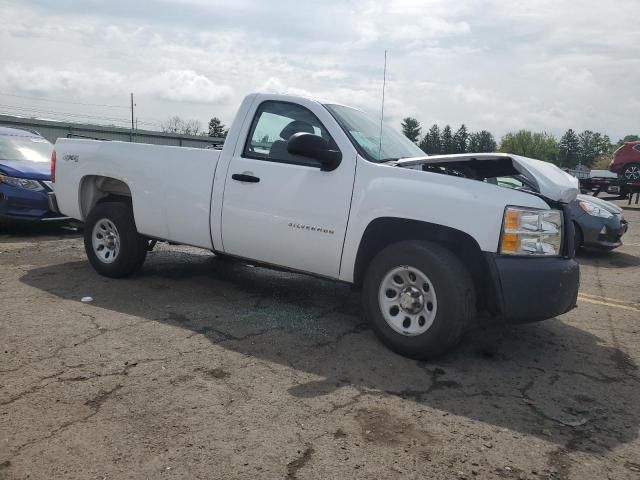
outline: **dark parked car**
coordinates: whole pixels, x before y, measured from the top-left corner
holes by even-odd
[[[20,221],[59,221],[68,219],[50,211],[47,194],[52,191],[51,182],[50,163],[53,145],[36,132],[19,129],[0,127],[0,222],[5,223]]]
[[[575,226],[575,239],[576,249],[583,247],[611,250],[622,245],[622,237],[628,229],[628,224],[623,216],[622,209],[610,202],[592,196],[579,194],[576,200],[569,205]]]

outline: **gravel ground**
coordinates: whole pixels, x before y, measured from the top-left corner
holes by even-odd
[[[397,478],[640,479],[640,371],[640,209],[633,205],[624,211],[632,226],[623,247],[610,254],[583,253],[579,308],[557,319],[530,325],[483,328],[470,332],[456,351],[434,363],[415,362],[391,353],[377,341],[360,316],[359,295],[346,286],[299,275],[276,272],[219,259],[208,252],[159,244],[139,274],[124,281],[98,277],[86,262],[78,234],[60,229],[33,229],[0,234],[0,479],[232,478],[297,479]],[[93,303],[81,303],[83,296],[93,296]]]

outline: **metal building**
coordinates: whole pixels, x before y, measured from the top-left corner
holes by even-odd
[[[34,130],[54,144],[56,139],[62,137],[88,138],[104,140],[115,140],[119,141],[200,148],[205,148],[215,145],[220,145],[224,142],[224,138],[167,133],[145,130],[132,130],[124,128],[98,125],[70,123],[64,122],[17,117],[5,115],[0,115],[0,126],[10,127]]]

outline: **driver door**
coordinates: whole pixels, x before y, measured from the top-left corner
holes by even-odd
[[[308,105],[278,100],[267,100],[258,105],[252,118],[244,144],[238,142],[228,168],[225,186],[221,219],[223,247],[226,253],[275,265],[335,278],[339,275],[341,255],[348,219],[354,181],[356,156],[354,149],[324,107],[310,100]],[[342,161],[335,170],[328,172],[321,171],[319,162],[313,159],[287,153],[288,138],[299,131],[321,136],[342,152]],[[320,120],[323,116],[334,130],[330,132]]]

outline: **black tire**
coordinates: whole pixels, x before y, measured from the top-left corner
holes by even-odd
[[[128,276],[138,270],[144,263],[147,252],[148,240],[137,232],[132,210],[129,204],[117,201],[100,203],[93,208],[86,220],[84,228],[84,240],[85,250],[90,263],[97,272],[104,276],[112,278],[120,278]],[[116,226],[119,237],[119,250],[117,255],[111,263],[106,263],[98,255],[94,249],[92,239],[95,224],[106,218]]]
[[[581,229],[578,224],[574,222],[574,250],[577,256],[578,251],[582,248],[583,244],[583,234]]]
[[[406,241],[391,245],[376,255],[369,266],[364,280],[363,293],[364,311],[374,331],[384,344],[397,353],[414,359],[428,359],[437,357],[452,349],[459,341],[467,325],[469,325],[475,314],[475,291],[470,274],[458,258],[451,252],[435,243],[418,241]],[[395,267],[408,266],[419,270],[427,276],[437,297],[437,307],[433,324],[424,332],[411,337],[398,332],[389,325],[382,314],[379,299],[379,290],[384,279]]]

